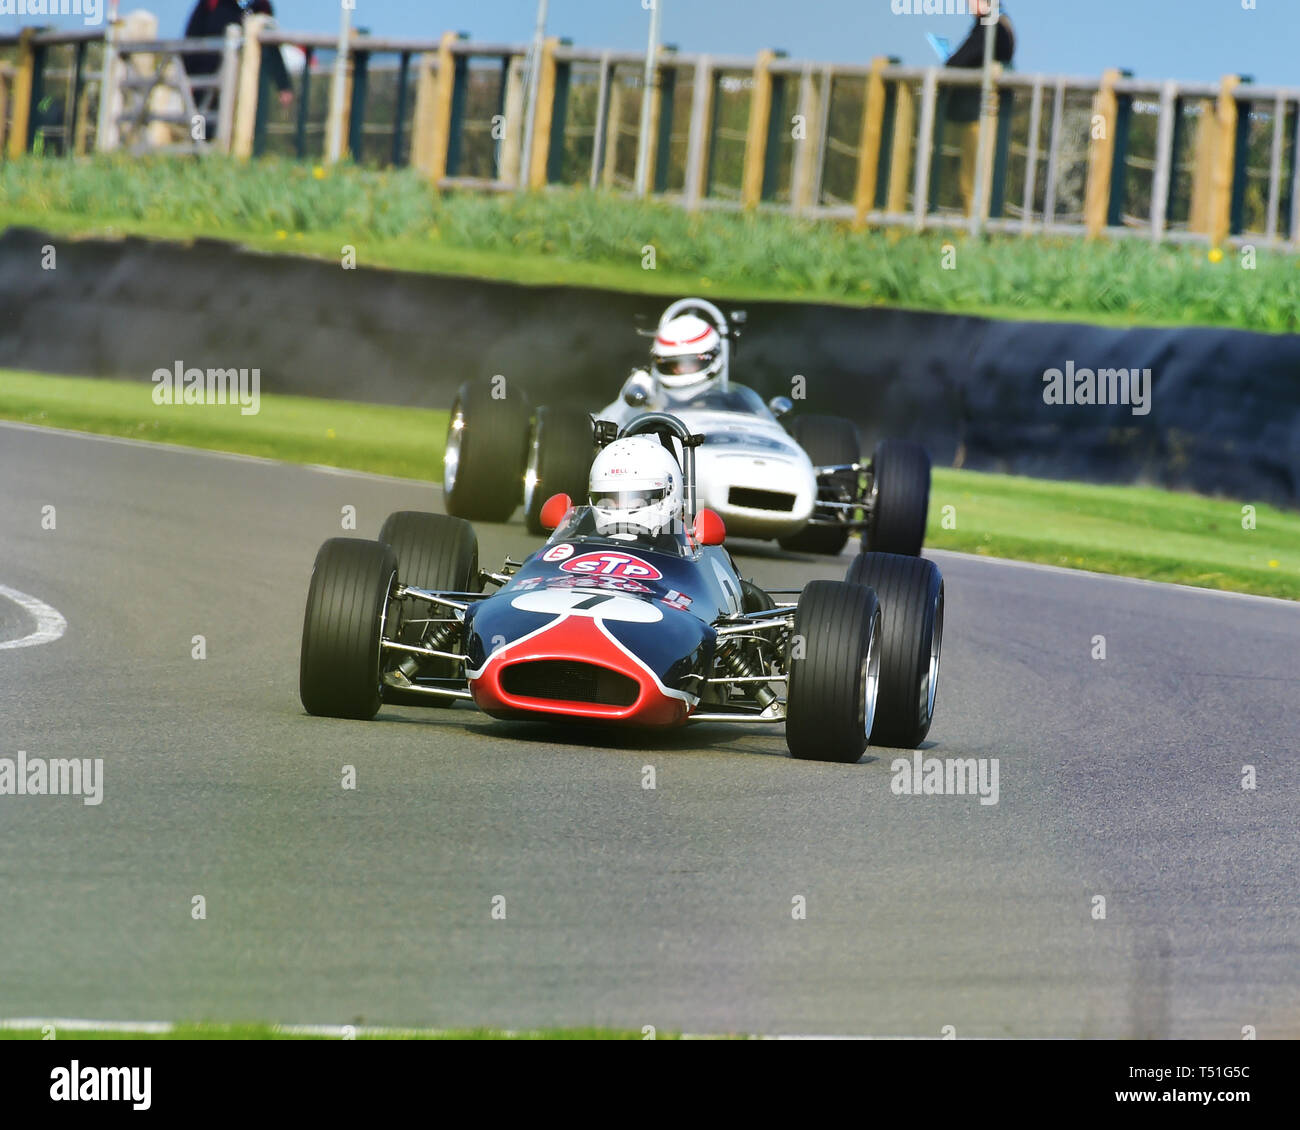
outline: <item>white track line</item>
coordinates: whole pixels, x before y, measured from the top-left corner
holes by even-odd
[[[54,642],[63,636],[67,628],[66,619],[54,608],[38,599],[0,584],[0,598],[7,599],[22,608],[36,620],[36,630],[27,636],[13,640],[0,641],[0,651],[33,646]]]
[[[32,432],[79,438],[115,445],[191,455],[275,467],[290,467],[341,476],[350,476],[424,487],[441,493],[442,487],[437,483],[326,465],[300,463],[238,453],[227,452],[178,444],[105,435],[77,430],[0,420],[0,427]]]

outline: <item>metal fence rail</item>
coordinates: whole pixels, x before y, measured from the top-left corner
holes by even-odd
[[[644,100],[649,97],[650,164],[646,193],[690,208],[762,209],[873,226],[945,229],[968,224],[960,181],[976,173],[986,179],[986,229],[999,232],[1098,236],[1300,248],[1300,88],[1262,87],[1233,75],[1214,83],[1146,80],[1113,69],[1098,77],[995,73],[995,142],[983,171],[964,166],[962,127],[952,119],[953,102],[980,85],[979,72],[906,66],[882,57],[865,64],[824,64],[762,51],[756,58],[660,51],[653,84],[645,90],[642,53],[586,49],[552,37],[540,49],[534,147],[525,154],[529,45],[467,41],[450,32],[436,39],[402,39],[352,32],[343,69],[345,121],[328,120],[338,43],[334,36],[287,31],[253,16],[225,41],[158,40],[155,21],[65,32],[27,28],[0,41],[0,152],[52,157],[123,148],[227,152],[246,159],[269,153],[318,160],[330,129],[342,130],[345,153],[360,163],[415,167],[437,187],[504,190],[568,185],[632,192]],[[268,53],[291,43],[308,53],[290,110],[274,99]],[[189,78],[180,57],[196,50],[221,53],[221,65],[212,77]]]

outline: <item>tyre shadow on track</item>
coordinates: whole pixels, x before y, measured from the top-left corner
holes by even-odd
[[[710,723],[664,731],[628,729],[558,722],[502,721],[489,718],[468,707],[427,710],[386,705],[368,725],[383,724],[432,727],[440,730],[452,728],[464,735],[519,744],[557,745],[625,752],[641,750],[708,754],[716,752],[790,759],[779,725],[755,727],[751,724],[731,726]],[[872,745],[855,765],[862,767],[936,749],[943,744],[929,739],[913,750]],[[303,711],[298,716],[306,720],[314,717]]]
[[[558,722],[498,721],[464,708],[458,709],[399,713],[389,706],[376,721],[418,725],[457,726],[478,737],[514,743],[601,749],[613,752],[648,751],[709,754],[722,753],[790,759],[779,726],[703,724],[664,731],[625,729]],[[869,751],[856,765],[864,766],[880,759]]]

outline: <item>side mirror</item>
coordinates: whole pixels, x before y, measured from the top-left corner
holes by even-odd
[[[783,396],[776,396],[769,401],[768,406],[774,417],[781,419],[790,413],[793,409],[793,404],[790,398]]]
[[[725,540],[726,533],[724,521],[715,511],[706,508],[700,510],[696,515],[693,527],[693,537],[700,544],[706,546],[722,545]]]
[[[544,530],[551,531],[558,528],[573,505],[572,501],[568,495],[563,493],[551,496],[542,507],[539,517],[539,522]]]
[[[654,380],[646,372],[638,371],[629,378],[623,387],[622,396],[624,403],[631,407],[640,407],[648,403],[653,397],[655,390]]]

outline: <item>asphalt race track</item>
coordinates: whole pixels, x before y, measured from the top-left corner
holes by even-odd
[[[660,738],[492,722],[470,710],[385,709],[371,724],[309,718],[296,697],[300,623],[313,554],[354,505],[360,536],[374,536],[389,510],[439,507],[439,492],[423,485],[0,424],[0,585],[45,602],[67,619],[62,639],[0,651],[1,756],[104,758],[104,803],[88,807],[75,797],[0,796],[0,1017],[85,1017],[106,1020],[267,1020],[291,1023],[509,1027],[596,1025],[726,1032],[956,1036],[1240,1036],[1248,1025],[1261,1037],[1300,1036],[1300,758],[1300,606],[941,554],[948,608],[938,708],[926,755],[999,758],[999,804],[967,796],[895,796],[887,749],[849,767],[791,762],[779,729],[703,726]],[[758,544],[732,547],[746,573],[771,588],[842,575],[849,562],[794,557]],[[534,545],[519,522],[479,528],[484,566]],[[0,642],[33,633],[33,614],[0,597]],[[1256,767],[1257,789],[1241,789],[1243,765]],[[356,766],[357,790],[340,787],[345,765]],[[41,529],[42,506],[55,506],[56,529]],[[644,765],[656,767],[657,789],[642,789]],[[806,899],[807,920],[791,917],[795,896]],[[194,896],[206,899],[206,919],[191,917]],[[208,658],[190,658],[201,634]],[[1091,658],[1099,634],[1108,658]]]

